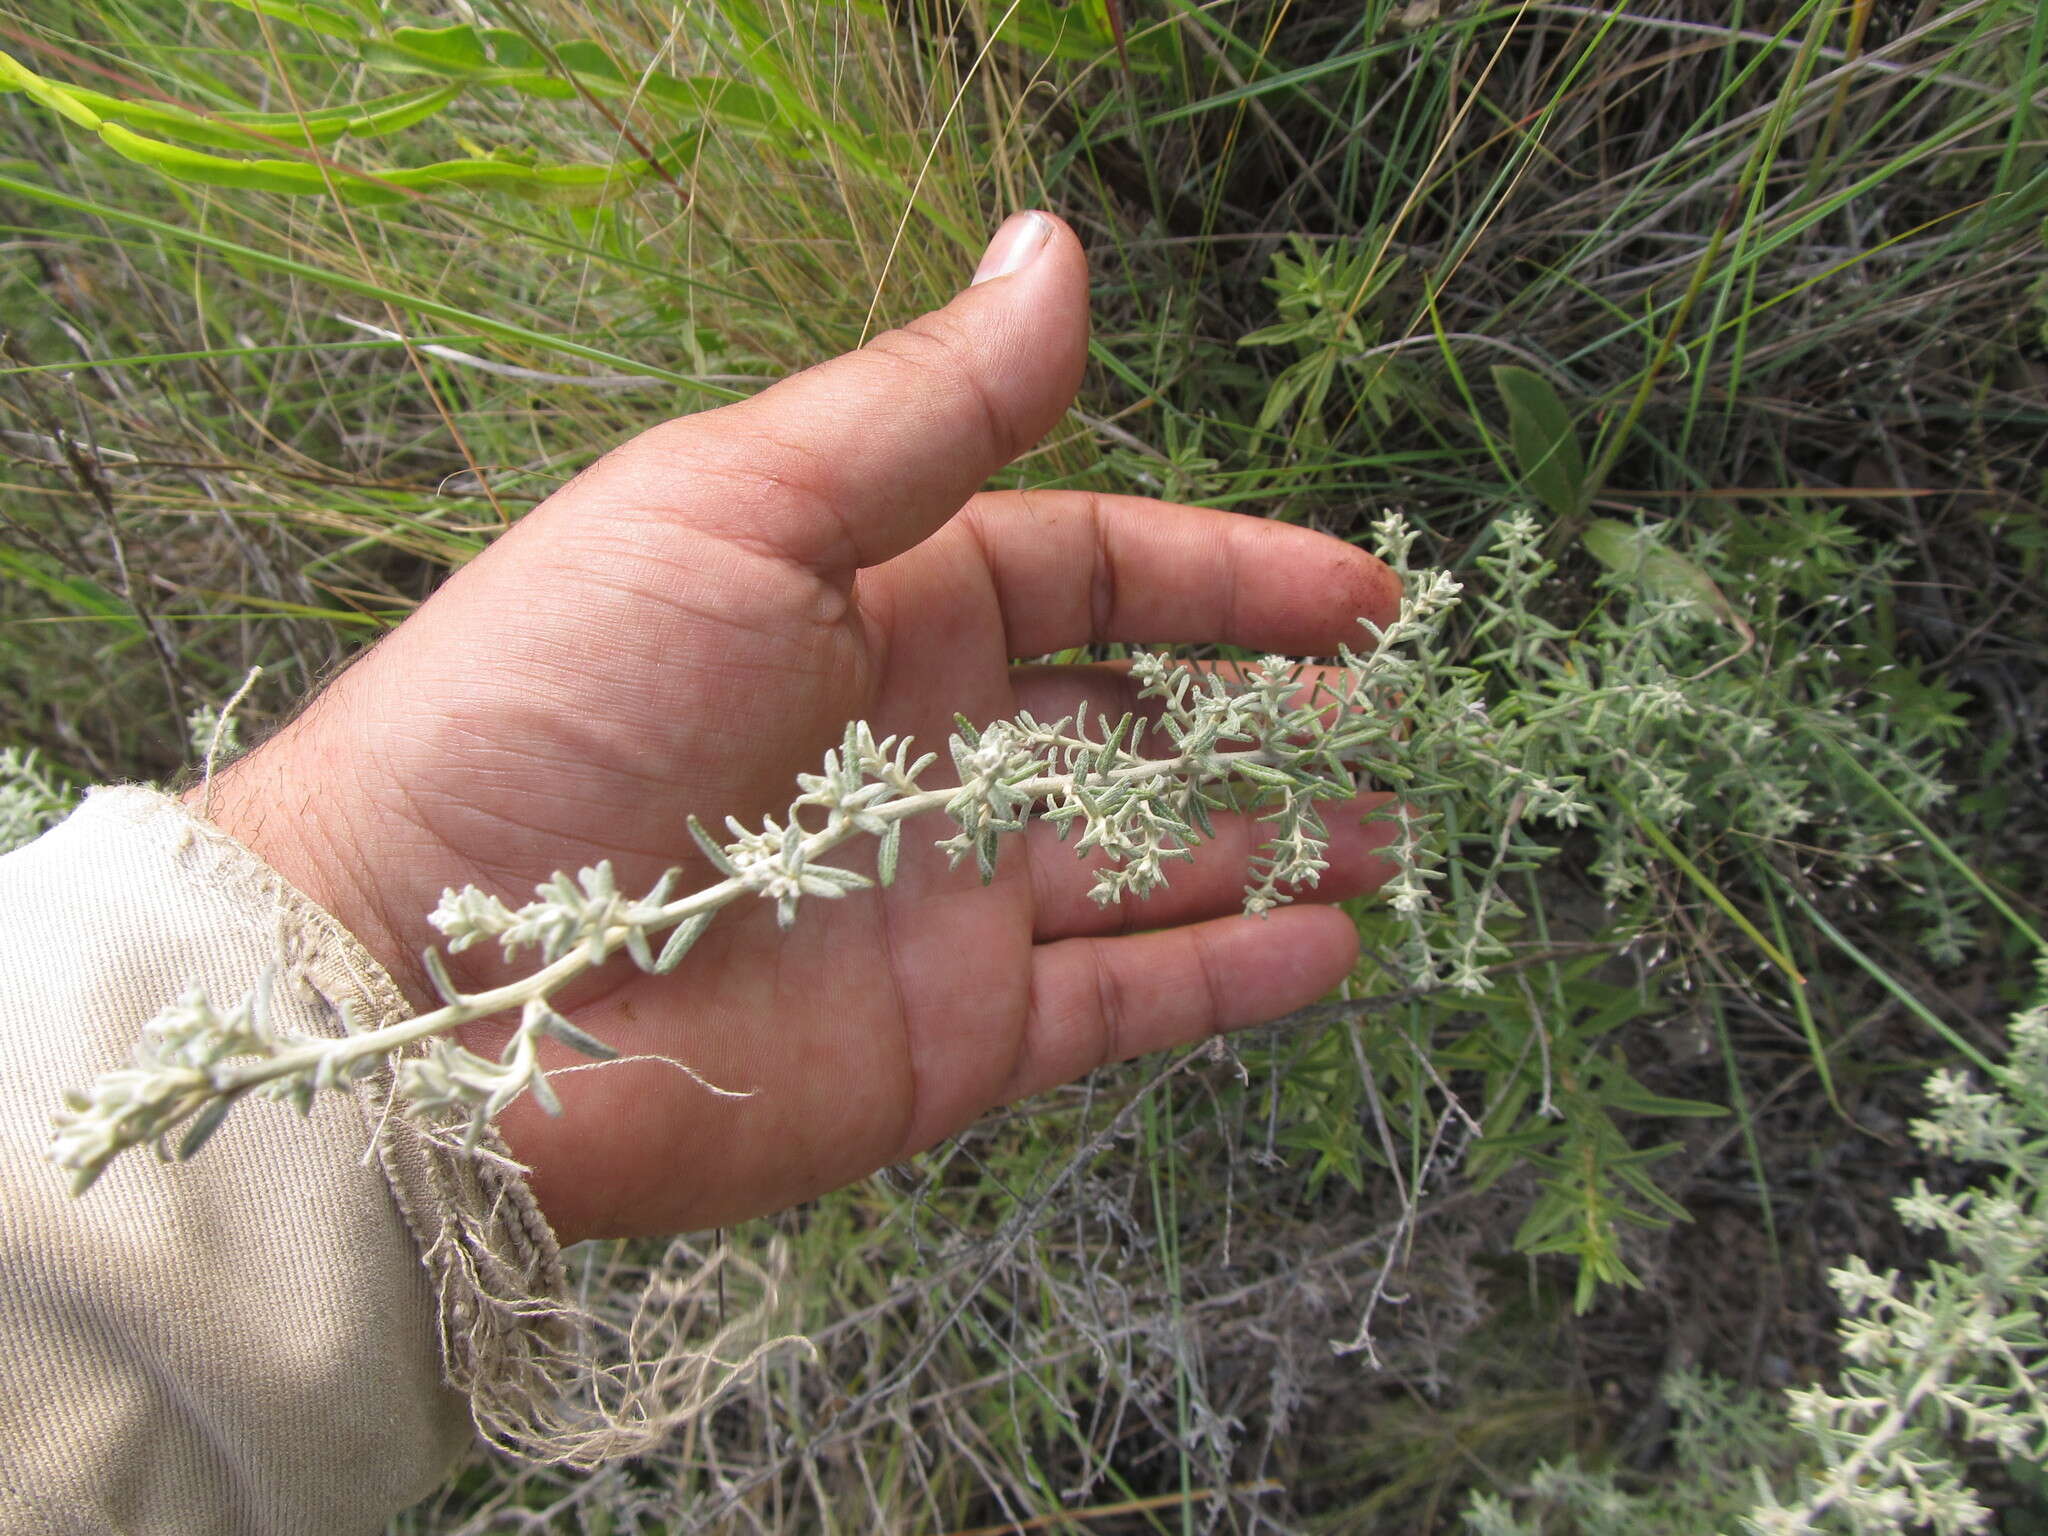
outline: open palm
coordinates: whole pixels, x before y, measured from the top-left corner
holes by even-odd
[[[1071,232],[1032,214],[997,237],[1013,266],[937,312],[742,404],[667,423],[617,450],[529,515],[215,788],[214,815],[339,917],[423,1001],[415,955],[436,937],[423,918],[445,886],[475,884],[516,903],[552,871],[610,859],[629,890],[681,862],[687,886],[716,878],[695,862],[685,821],[778,812],[851,718],[941,750],[954,716],[1120,714],[1133,701],[1115,668],[1014,666],[1011,659],[1099,641],[1223,641],[1261,649],[1325,653],[1391,612],[1397,585],[1371,556],[1303,529],[1143,500],[1060,492],[972,494],[988,475],[1037,441],[1065,410],[1085,359],[1086,264]],[[1007,850],[991,887],[930,847],[950,823],[912,821],[895,885],[841,902],[809,901],[787,934],[766,902],[728,909],[672,975],[611,965],[563,999],[579,1025],[627,1054],[672,1058],[747,1098],[719,1098],[656,1060],[558,1076],[559,1120],[523,1099],[500,1122],[560,1237],[682,1230],[764,1213],[839,1185],[945,1137],[985,1110],[1115,1060],[1276,1016],[1333,986],[1354,955],[1349,921],[1316,905],[1233,918],[1257,828],[1222,823],[1217,843],[1142,906],[1097,908],[1088,870],[1040,827]],[[1316,897],[1353,895],[1374,880],[1373,834],[1334,808],[1332,866]],[[471,950],[465,986],[503,975],[494,954]],[[468,1043],[492,1051],[505,1027],[481,1024]]]

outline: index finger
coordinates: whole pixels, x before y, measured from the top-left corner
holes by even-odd
[[[1384,626],[1396,616],[1400,581],[1378,558],[1339,539],[1309,529],[1236,513],[1081,491],[1028,491],[984,494],[973,501],[958,520],[981,547],[1002,613],[1008,655],[1027,658],[1094,642],[1220,643],[1297,655],[1330,655],[1342,644],[1361,644],[1360,617]]]

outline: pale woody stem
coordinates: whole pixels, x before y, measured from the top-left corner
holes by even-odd
[[[744,879],[729,878],[664,905],[644,924],[617,924],[605,936],[598,956],[584,943],[537,971],[493,989],[461,996],[437,1009],[387,1026],[245,1062],[218,1072],[214,1086],[220,1095],[235,1094],[333,1062],[340,1065],[398,1050],[414,1042],[543,998],[615,955],[634,926],[655,933],[728,904],[750,890]],[[1191,754],[1134,764],[1109,776],[1125,783],[1163,776],[1188,767],[1198,758],[1223,765],[1240,762],[1271,766],[1277,759],[1267,749]],[[895,822],[942,809],[958,789],[923,790],[875,807],[864,815]],[[802,856],[806,862],[859,835],[850,820],[835,818],[831,824],[805,837]],[[1020,782],[1014,789],[1034,799],[1068,786],[1068,775],[1048,775]]]

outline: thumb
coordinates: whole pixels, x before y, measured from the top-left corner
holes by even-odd
[[[783,381],[744,402],[669,422],[643,434],[598,465],[588,491],[685,522],[697,532],[736,537],[830,577],[882,562],[920,542],[953,515],[991,475],[1049,432],[1073,397],[1086,360],[1088,270],[1078,239],[1064,223],[1041,211],[1013,215],[995,234],[971,284],[944,307],[876,337],[859,349]]]

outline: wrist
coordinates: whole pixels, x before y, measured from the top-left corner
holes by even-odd
[[[184,793],[180,798],[192,813],[235,838],[297,890],[331,915],[390,976],[416,1010],[435,996],[413,943],[385,906],[377,873],[382,864],[377,851],[387,840],[375,830],[381,817],[361,801],[365,797],[331,766],[310,774],[300,768],[302,718],[284,733]],[[347,759],[317,753],[329,765]]]

